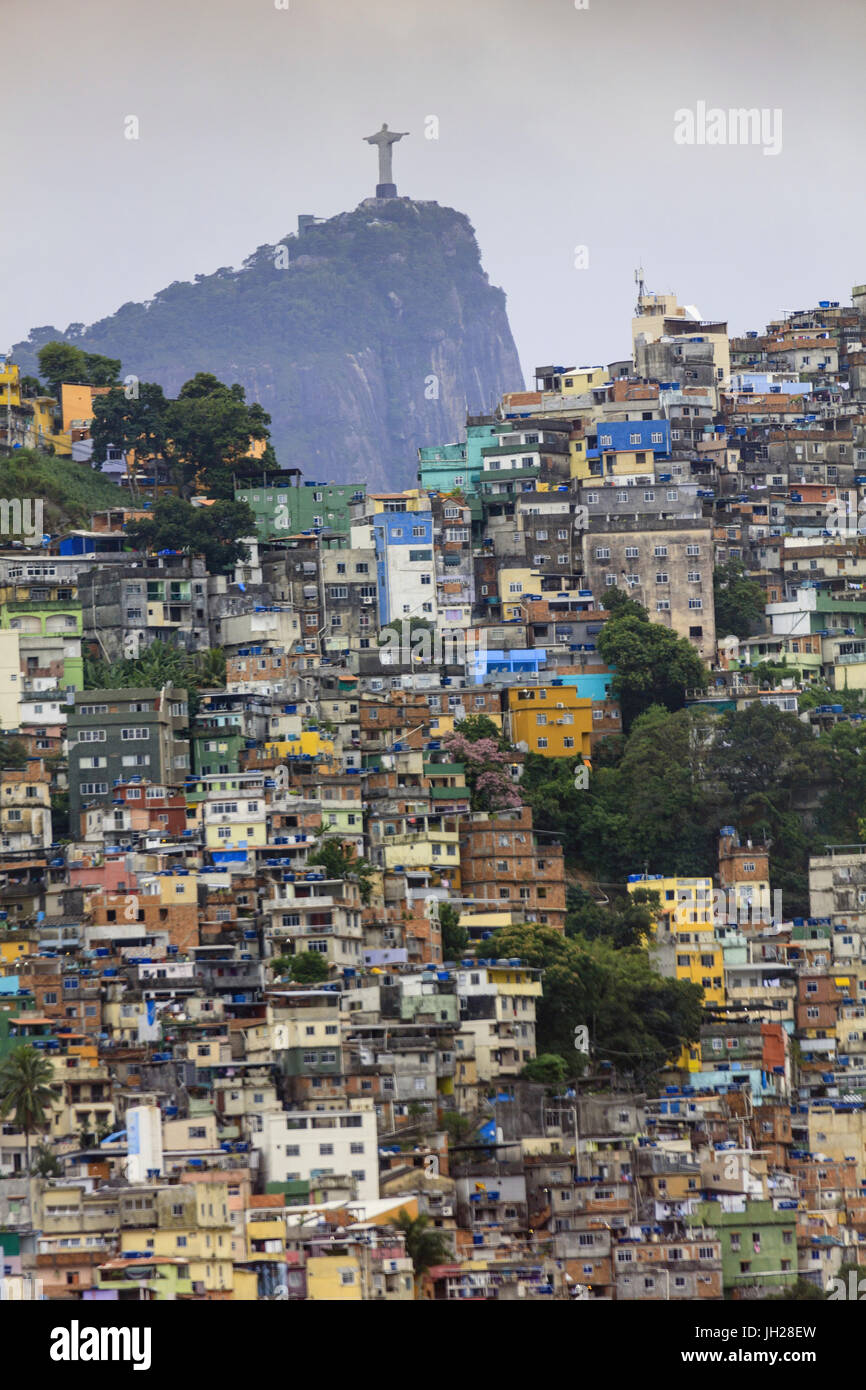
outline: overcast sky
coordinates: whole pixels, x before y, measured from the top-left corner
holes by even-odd
[[[629,353],[635,267],[642,261],[649,289],[674,291],[708,317],[727,317],[732,332],[762,327],[769,316],[826,298],[848,302],[851,285],[866,280],[862,147],[866,102],[861,59],[866,47],[866,7],[861,0],[730,0],[724,7],[686,0],[593,0],[581,11],[572,0],[287,0],[166,0],[0,0],[3,51],[2,231],[0,235],[0,349],[42,324],[87,323],[176,281],[239,263],[253,250],[294,230],[299,212],[330,217],[374,192],[377,154],[361,140],[383,123],[411,134],[395,148],[394,171],[399,193],[452,206],[471,217],[491,281],[506,289],[511,324],[527,376],[538,363],[604,362]],[[776,157],[753,145],[676,145],[674,112],[716,107],[782,109],[782,150]],[[129,115],[141,123],[137,142],[123,137]],[[439,118],[438,140],[424,138],[429,116]],[[574,268],[577,246],[588,247],[588,268]]]

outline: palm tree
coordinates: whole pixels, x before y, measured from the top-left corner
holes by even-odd
[[[398,1214],[395,1224],[404,1237],[407,1254],[412,1260],[416,1284],[431,1267],[448,1261],[451,1256],[450,1245],[444,1233],[430,1228],[430,1218],[422,1214],[413,1219],[405,1209]]]
[[[203,688],[216,687],[224,687],[226,683],[226,660],[224,650],[218,647],[209,649],[200,654],[195,669],[196,682]]]
[[[30,1170],[30,1133],[46,1123],[46,1109],[53,1103],[54,1095],[51,1086],[53,1071],[50,1062],[32,1046],[22,1045],[13,1049],[0,1066],[0,1115],[4,1118],[14,1111],[16,1124],[24,1131],[26,1146],[26,1168]]]

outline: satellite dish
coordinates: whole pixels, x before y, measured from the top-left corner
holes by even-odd
[[[519,741],[516,746],[517,750],[523,753],[527,753],[529,751],[529,747],[528,743],[524,741]]]

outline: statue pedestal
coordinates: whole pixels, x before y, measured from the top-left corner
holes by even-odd
[[[386,183],[384,184],[377,184],[375,196],[382,199],[393,198],[397,197],[397,192],[396,185],[392,183]]]

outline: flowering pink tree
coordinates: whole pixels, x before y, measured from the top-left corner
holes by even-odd
[[[520,807],[522,802],[511,780],[510,766],[514,756],[507,750],[501,750],[493,738],[482,738],[474,741],[467,738],[462,733],[453,732],[442,743],[451,758],[464,765],[467,782],[471,790],[473,809],[493,811]]]

